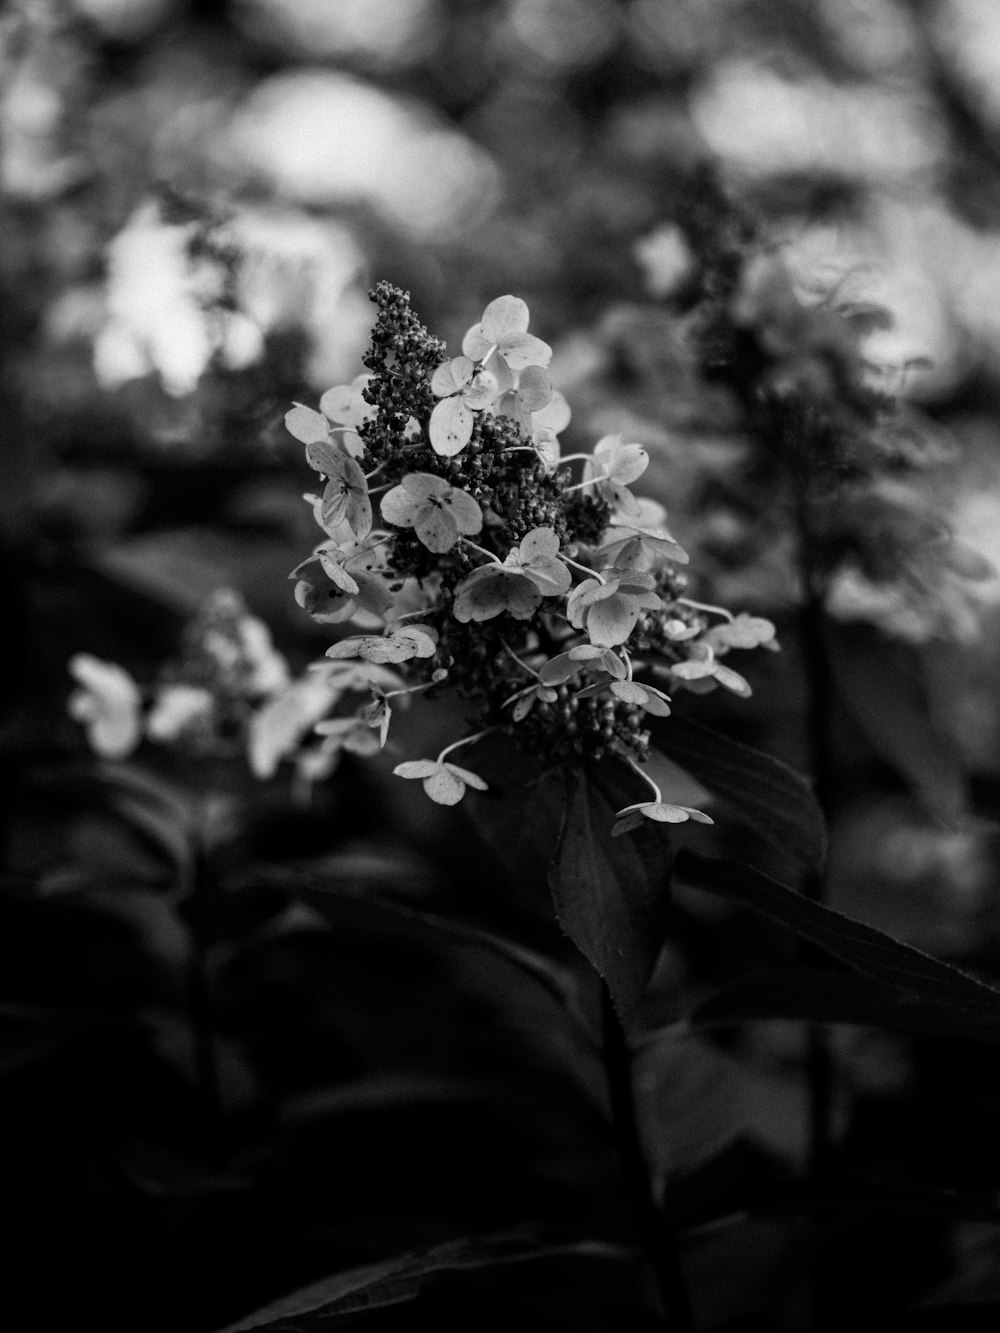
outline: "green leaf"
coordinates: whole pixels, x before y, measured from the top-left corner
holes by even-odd
[[[564,930],[607,983],[619,1015],[626,1020],[642,998],[658,958],[663,939],[672,849],[662,830],[640,831],[626,839],[613,840],[614,813],[634,795],[634,781],[622,766],[607,761],[595,769],[569,773],[564,820],[549,878],[557,916]]]
[[[416,1299],[427,1277],[446,1271],[474,1271],[526,1261],[566,1256],[616,1260],[631,1259],[632,1251],[600,1240],[547,1244],[533,1227],[525,1226],[487,1235],[463,1238],[340,1273],[308,1286],[227,1327],[220,1333],[252,1333],[255,1329],[272,1333],[299,1333],[326,1328],[334,1320],[362,1312],[398,1305]]]
[[[929,713],[917,657],[911,648],[890,641],[868,627],[842,627],[829,636],[830,664],[842,700],[862,729],[876,754],[900,776],[932,817],[954,826],[968,806],[967,780],[953,743],[938,730]]]
[[[791,859],[798,867],[812,872],[822,865],[826,852],[826,832],[822,813],[806,780],[782,762],[765,753],[716,732],[675,713],[657,732],[658,743],[667,756],[703,784],[733,815],[750,825],[768,844]]]
[[[744,905],[793,930],[854,970],[896,992],[992,1021],[1000,1019],[1000,991],[882,932],[813,901],[747,865],[702,857],[686,850],[678,857],[678,873],[690,884]]]

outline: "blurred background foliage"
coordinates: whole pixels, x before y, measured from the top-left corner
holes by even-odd
[[[327,637],[294,606],[286,576],[315,538],[300,447],[282,428],[285,409],[357,374],[373,311],[365,292],[381,276],[409,290],[422,320],[453,346],[493,296],[523,296],[574,413],[563,447],[575,453],[609,430],[641,441],[653,458],[642,489],[668,505],[673,533],[692,554],[693,594],[775,619],[785,651],[756,662],[751,702],[706,704],[710,721],[798,766],[808,766],[792,530],[748,488],[745,439],[724,395],[701,381],[684,337],[695,262],[689,232],[708,163],[811,299],[849,284],[853,302],[890,311],[865,334],[865,356],[907,404],[914,450],[934,455],[921,483],[967,546],[1000,566],[1000,9],[989,0],[80,0],[11,0],[0,15],[0,394],[4,431],[2,563],[7,599],[0,730],[11,798],[5,806],[4,1195],[17,1218],[22,1285],[56,1318],[83,1292],[116,1328],[210,1328],[315,1275],[472,1230],[591,1213],[617,1226],[605,1127],[540,1038],[539,997],[517,969],[470,938],[441,945],[406,910],[417,902],[472,927],[506,922],[558,955],[562,943],[533,898],[509,902],[502,876],[459,816],[417,808],[377,764],[365,777],[350,758],[306,810],[243,775],[225,780],[245,801],[219,875],[241,887],[192,919],[155,844],[121,821],[79,773],[85,743],[65,714],[68,657],[86,650],[151,679],[204,597],[222,585],[239,590],[296,668],[323,651]],[[874,635],[841,660],[845,697],[829,700],[835,752],[831,889],[834,904],[927,950],[993,974],[1000,946],[995,813],[1000,772],[1000,576],[924,608],[855,577],[837,588],[829,613]],[[723,1049],[705,1046],[688,1082],[739,1111],[697,1127],[651,1059],[648,1082],[690,1150],[680,1172],[727,1162],[686,1196],[695,1222],[724,1214],[749,1181],[791,1169],[802,1156],[796,1035],[765,1024]],[[1000,1086],[971,1061],[919,1060],[902,1039],[840,1029],[841,1126],[881,1143],[883,1108],[907,1116],[912,1145],[959,1118],[929,1092],[944,1067],[972,1125],[966,1158],[998,1168],[994,1115]],[[760,1261],[718,1287],[720,1232],[702,1240],[707,1326],[721,1327],[787,1289],[802,1239],[773,1218],[739,1239]],[[976,1217],[949,1231],[938,1217],[899,1225],[880,1276],[891,1300],[899,1296],[905,1246],[931,1257],[920,1281],[995,1273],[995,1226]],[[221,1106],[234,1133],[222,1158],[205,1138],[204,1087],[184,1050],[191,940],[212,963],[223,1032]],[[441,1299],[445,1319],[463,1319],[462,1291]],[[201,781],[184,771],[164,775],[190,795]],[[697,913],[686,945],[706,949]],[[732,940],[706,970],[726,972]],[[408,736],[436,727],[409,715]]]

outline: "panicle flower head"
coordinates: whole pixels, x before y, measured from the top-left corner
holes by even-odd
[[[612,433],[598,440],[589,454],[561,457],[558,435],[570,422],[570,408],[547,374],[552,348],[529,331],[529,307],[516,296],[491,301],[452,359],[412,313],[408,295],[382,281],[371,294],[378,311],[364,377],[325,395],[313,417],[292,416],[288,423],[326,487],[314,510],[326,537],[294,572],[297,600],[316,620],[345,627],[328,652],[329,666],[393,664],[402,684],[386,691],[378,684],[361,714],[376,749],[387,742],[394,696],[453,689],[481,728],[432,759],[406,760],[394,769],[399,776],[420,780],[431,799],[449,805],[486,785],[476,774],[444,758],[492,729],[506,732],[543,763],[572,764],[612,757],[641,762],[651,747],[647,717],[670,715],[669,694],[633,673],[659,671],[678,687],[700,689],[728,683],[719,656],[767,641],[774,631],[684,599],[686,554],[667,530],[663,507],[630,491],[649,463],[644,447]],[[335,419],[355,433],[361,447],[350,458],[328,424]],[[326,743],[356,730],[321,721]],[[713,616],[737,628],[713,633]],[[670,671],[694,662],[693,679]],[[575,480],[571,464],[584,463]]]

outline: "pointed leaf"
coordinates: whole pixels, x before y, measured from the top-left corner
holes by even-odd
[[[825,1024],[842,1024],[876,1027],[885,1030],[956,1039],[982,1040],[1000,1044],[1000,1012],[993,1016],[961,1012],[935,998],[919,997],[909,990],[903,992],[873,978],[854,971],[832,967],[793,965],[750,974],[728,985],[697,1007],[687,1020],[694,1027],[734,1025],[754,1021],[802,1021]]]
[[[428,1278],[444,1272],[475,1272],[513,1263],[578,1256],[592,1264],[595,1259],[622,1261],[631,1259],[632,1251],[605,1241],[549,1242],[533,1228],[525,1226],[485,1235],[462,1238],[387,1259],[333,1275],[285,1297],[219,1332],[229,1333],[314,1333],[341,1319],[353,1325],[356,1315],[414,1301]]]
[[[932,817],[954,826],[968,806],[968,781],[953,743],[935,725],[928,710],[918,657],[912,650],[866,628],[841,626],[827,637],[830,662],[838,693],[865,733],[875,753],[898,773]]]
[[[559,923],[607,984],[618,1012],[624,1020],[634,1011],[650,980],[663,940],[671,855],[670,842],[661,832],[638,830],[634,838],[616,841],[611,837],[616,811],[633,792],[634,780],[624,767],[609,762],[597,770],[580,770],[567,776],[566,812],[549,879]]]
[[[674,713],[659,733],[659,743],[668,756],[710,790],[732,814],[748,823],[767,843],[807,871],[820,867],[826,855],[826,833],[822,813],[806,780],[781,761]]]
[[[843,915],[808,898],[747,865],[703,857],[685,849],[678,858],[678,873],[697,887],[742,904],[793,930],[854,970],[898,992],[962,1010],[979,1017],[1000,1020],[1000,991],[870,926]]]

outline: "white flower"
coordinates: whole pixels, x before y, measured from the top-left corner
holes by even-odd
[[[274,776],[282,759],[292,754],[306,735],[329,710],[339,693],[337,685],[328,675],[314,672],[294,681],[265,703],[250,719],[248,741],[248,759],[251,770],[257,778],[268,779]]]
[[[146,720],[146,733],[150,740],[160,743],[170,743],[177,740],[182,734],[208,718],[213,710],[213,697],[207,689],[178,683],[165,686],[159,693],[155,703]]]
[[[67,705],[70,716],[85,726],[90,745],[97,754],[110,759],[124,758],[135,749],[141,739],[140,709],[141,699],[139,689],[131,677],[122,667],[84,653],[73,655],[67,667],[80,686],[70,697]]]

